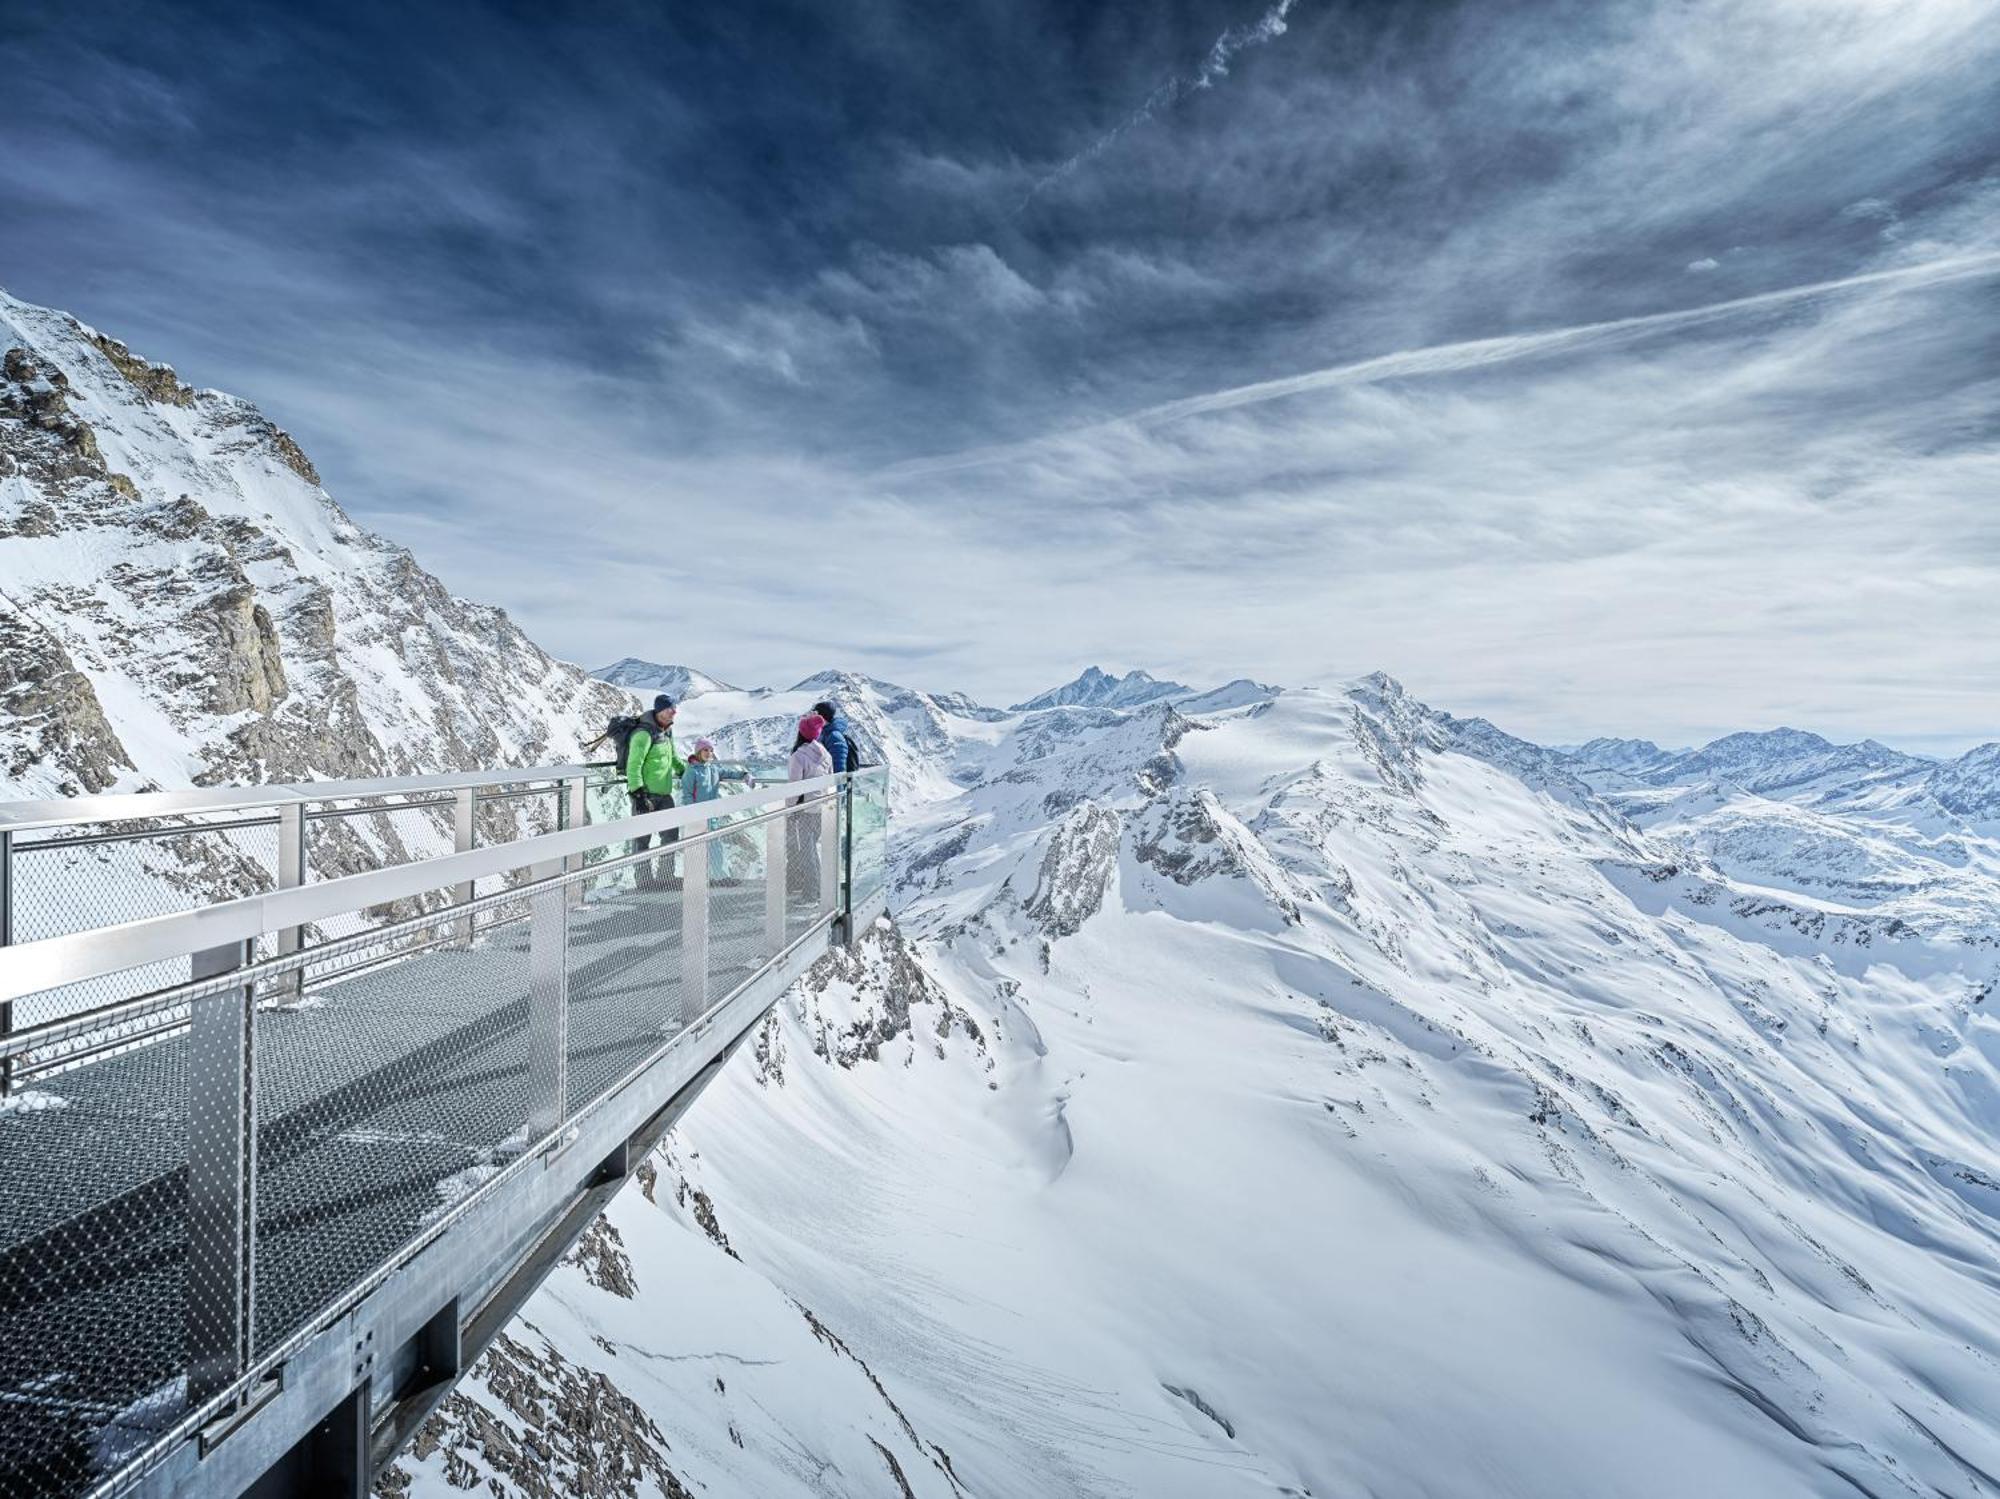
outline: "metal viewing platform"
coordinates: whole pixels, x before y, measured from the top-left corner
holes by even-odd
[[[888,785],[880,767],[633,817],[603,768],[575,765],[414,778],[0,804],[0,1495],[23,1496],[361,1494],[782,993],[832,942],[849,941],[883,911]],[[634,839],[679,838],[635,852]]]

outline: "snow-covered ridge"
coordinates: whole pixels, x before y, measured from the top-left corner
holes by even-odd
[[[742,690],[689,666],[653,663],[627,656],[590,674],[596,679],[641,695],[667,693],[679,702],[707,693],[722,692],[734,693]]]
[[[1136,707],[1147,703],[1191,694],[1194,690],[1175,682],[1159,680],[1140,670],[1131,671],[1122,676],[1113,676],[1091,665],[1072,681],[1014,705],[1014,711],[1033,711],[1057,707]]]
[[[2000,926],[1994,879],[2000,836],[2000,745],[1985,745],[1947,763],[1904,753],[1870,740],[1844,746],[1796,729],[1731,734],[1692,751],[1663,752],[1643,741],[1595,740],[1567,754],[1570,770],[1611,805],[1643,827],[1681,864],[1720,872],[1767,897],[1816,911],[1821,919],[1873,926],[1896,922],[1934,933],[1972,936]]]
[[[455,598],[405,550],[356,526],[330,497],[298,445],[245,400],[200,390],[67,315],[0,295],[0,702],[0,772],[7,797],[227,782],[375,776],[566,759],[623,696],[536,648],[500,609]]]
[[[1928,796],[1953,803],[1951,809],[1971,815],[1974,808],[2000,804],[1989,800],[1999,788],[2000,745],[1983,745],[1947,763],[1897,750],[1872,740],[1840,745],[1807,731],[1782,729],[1733,733],[1691,750],[1666,751],[1646,740],[1595,739],[1566,752],[1578,771],[1605,789],[1625,789],[1634,786],[1677,787],[1716,783],[1789,799],[1852,800],[1868,795]]]

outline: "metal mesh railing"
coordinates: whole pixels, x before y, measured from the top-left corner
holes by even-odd
[[[11,902],[8,943],[17,944],[196,909],[219,901],[274,889],[278,843],[277,818],[235,817],[194,828],[150,825],[61,829],[9,840],[10,872],[0,883]],[[13,1023],[19,1027],[187,980],[188,968],[183,960],[99,978],[47,992],[17,1006]]]
[[[0,947],[184,912],[281,888],[432,859],[459,849],[492,846],[553,830],[579,816],[592,787],[605,783],[608,770],[555,777],[524,770],[521,782],[413,793],[391,792],[236,811],[48,827],[0,837]],[[188,980],[185,959],[107,975],[44,993],[13,1009],[13,1029],[133,998]],[[294,950],[300,942],[345,937],[468,897],[466,891],[446,891],[379,909],[346,913],[295,937],[272,934],[265,955]],[[470,894],[486,895],[503,886],[492,881]]]
[[[802,807],[720,811],[667,848],[636,855],[611,827],[588,854],[506,870],[492,893],[383,922],[378,911],[316,924],[289,953],[266,939],[188,955],[170,988],[75,1015],[58,1010],[0,1040],[13,1076],[0,1110],[0,1495],[80,1495],[229,1406],[250,1379],[635,1075],[791,947],[824,930],[837,910],[844,796],[823,795]]]

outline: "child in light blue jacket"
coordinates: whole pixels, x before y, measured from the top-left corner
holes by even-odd
[[[750,775],[746,769],[723,766],[716,758],[714,745],[708,738],[699,738],[688,758],[682,778],[683,804],[712,801],[720,797],[720,784],[723,780],[750,781]],[[708,842],[709,874],[711,881],[728,879],[730,869],[728,837],[715,837]],[[712,831],[725,826],[729,819],[716,816],[708,821],[708,828]]]

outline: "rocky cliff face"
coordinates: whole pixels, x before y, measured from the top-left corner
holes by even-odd
[[[196,784],[409,774],[574,758],[579,741],[626,697],[539,650],[500,610],[455,598],[405,550],[355,525],[321,487],[317,471],[294,441],[244,400],[188,386],[172,371],[62,313],[0,297],[0,787],[8,798]]]

